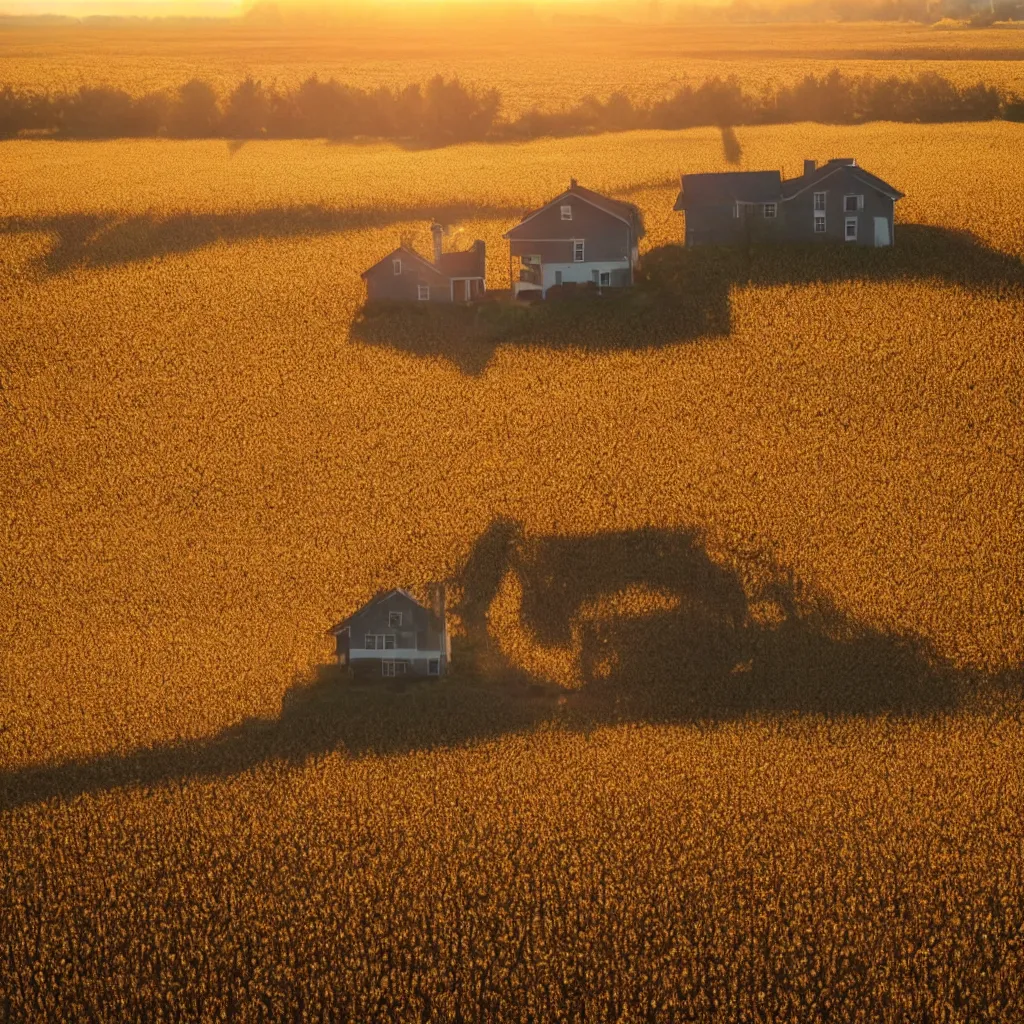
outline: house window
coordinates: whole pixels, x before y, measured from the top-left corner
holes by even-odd
[[[845,220],[845,239],[848,241],[856,241],[857,239],[858,222],[856,217],[847,217]]]
[[[844,212],[849,213],[854,213],[864,208],[864,195],[844,195]]]
[[[420,284],[418,285],[417,294],[418,300],[423,301],[429,300],[430,296],[430,289],[429,285]]]
[[[430,659],[428,662],[428,675],[437,676],[440,674],[440,663],[439,659]]]
[[[599,286],[610,286],[610,279],[611,275],[610,272],[601,272],[599,279]]]
[[[396,675],[397,665],[396,661],[392,660],[381,660],[382,675],[386,677],[393,677]]]
[[[765,203],[763,206],[763,216],[767,219],[774,219],[777,215],[777,203]]]
[[[383,649],[388,650],[396,649],[396,636],[393,634],[386,634],[382,636],[383,642]]]
[[[403,613],[392,611],[389,614],[389,627],[402,627],[402,617]]]
[[[567,204],[565,205],[561,205],[560,209],[561,221],[572,221],[572,209],[571,205]]]
[[[816,212],[825,212],[826,208],[826,192],[816,192],[813,194],[814,210]]]
[[[392,262],[393,270],[393,274],[397,276],[401,275],[402,271],[402,261],[399,259],[394,259]]]
[[[826,229],[826,219],[824,214],[815,214],[814,219],[814,233],[825,233]]]
[[[394,634],[365,634],[365,649],[370,650],[388,650],[396,648],[396,638]]]
[[[584,262],[584,240],[574,240],[573,247],[573,254],[574,262]]]

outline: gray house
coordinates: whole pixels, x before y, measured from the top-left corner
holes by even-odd
[[[612,199],[579,185],[572,178],[569,189],[531,213],[503,236],[510,241],[510,268],[513,297],[529,292],[538,292],[544,298],[550,288],[567,284],[593,284],[599,287],[619,287],[632,284],[639,256],[638,243],[645,233],[642,218],[637,206]]]
[[[781,242],[794,243],[828,241],[878,247],[892,245],[894,234],[894,205],[904,194],[862,168],[851,158],[837,158],[817,167],[814,160],[805,160],[802,176],[784,180],[778,171],[738,172],[683,175],[674,210],[685,212],[685,245],[733,245],[751,242]]]
[[[406,590],[399,588],[380,593],[357,611],[327,631],[335,637],[337,661],[360,676],[394,677],[403,676],[441,676],[446,674],[450,661],[450,644],[447,627],[444,586],[433,587],[430,607],[425,606]]]
[[[433,240],[433,261],[429,260],[403,244],[363,272],[361,276],[366,283],[368,301],[470,302],[480,298],[486,290],[486,248],[483,240],[476,240],[470,250],[446,253],[442,251],[443,227],[435,223],[431,229]]]

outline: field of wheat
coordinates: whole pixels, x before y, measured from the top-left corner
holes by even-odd
[[[1021,824],[1024,480],[1021,325],[1024,314],[1024,186],[1014,173],[1024,132],[1002,123],[949,126],[778,127],[737,130],[744,167],[797,169],[802,158],[850,155],[901,190],[893,251],[814,259],[758,253],[710,268],[679,253],[683,225],[671,209],[679,172],[726,168],[718,131],[661,132],[413,152],[382,144],[20,141],[1,144],[0,331],[0,577],[0,1016],[13,1019],[1005,1021],[1024,1015],[1024,828]],[[502,232],[570,179],[640,204],[648,226],[644,258],[685,293],[679,303],[484,324],[453,314],[363,317],[360,271],[407,237],[426,251],[433,216],[453,225],[449,244],[486,240],[492,289],[509,283]],[[330,677],[327,627],[382,587],[451,580],[457,674],[433,689],[351,690]]]
[[[424,82],[438,73],[502,92],[504,114],[513,119],[531,108],[550,110],[572,105],[588,93],[602,98],[621,90],[637,102],[649,102],[711,77],[736,75],[750,92],[787,86],[809,74],[823,75],[837,68],[845,75],[909,78],[931,71],[964,86],[981,82],[1024,95],[1024,31],[1014,24],[982,30],[903,24],[856,24],[709,26],[667,24],[567,25],[519,10],[509,22],[418,24],[416,30],[397,34],[391,25],[309,27],[297,22],[270,27],[229,21],[200,25],[151,23],[119,28],[90,25],[0,25],[1,84],[72,91],[83,85],[108,85],[139,95],[152,90],[175,89],[192,77],[203,78],[226,94],[247,74],[282,87],[294,86],[314,73],[366,89]],[[520,45],[524,32],[530,33],[530,47]]]

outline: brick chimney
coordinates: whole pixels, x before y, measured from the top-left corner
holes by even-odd
[[[816,161],[812,159],[804,159],[804,167],[803,174],[805,177],[814,174],[816,170]]]
[[[443,226],[438,223],[431,224],[431,232],[433,243],[433,261],[435,265],[439,265],[441,260],[442,248]]]

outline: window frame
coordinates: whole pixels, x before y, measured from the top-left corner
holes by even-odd
[[[425,284],[417,284],[417,301],[429,301],[430,297],[430,286]]]
[[[826,213],[828,191],[817,191],[813,193],[813,213]]]
[[[392,259],[393,276],[401,276],[402,272],[402,261],[400,258]]]
[[[844,240],[848,242],[852,241],[856,242],[858,239],[859,219],[855,216],[846,216],[844,226]],[[853,233],[849,233],[852,225]]]
[[[844,214],[856,213],[864,209],[864,194],[844,194],[843,208]],[[851,199],[856,200],[854,209],[849,209],[848,202]]]
[[[560,217],[561,221],[572,221],[573,218],[572,213],[572,208],[571,204],[560,204]]]
[[[396,674],[396,661],[392,659],[382,659],[381,662],[382,677],[393,678]]]
[[[585,240],[579,239],[573,239],[573,263],[579,263],[586,262],[585,257]]]
[[[428,676],[440,676],[440,658],[436,659],[428,659],[427,672]]]
[[[599,287],[611,287],[611,271],[599,271],[598,284]]]
[[[404,614],[400,611],[389,611],[389,628],[401,627],[403,623],[402,620]]]
[[[813,216],[813,232],[816,234],[823,233],[827,233],[827,222],[825,213],[819,212],[815,212]]]
[[[778,204],[775,202],[765,202],[762,207],[762,215],[764,219],[776,219],[777,217]]]

